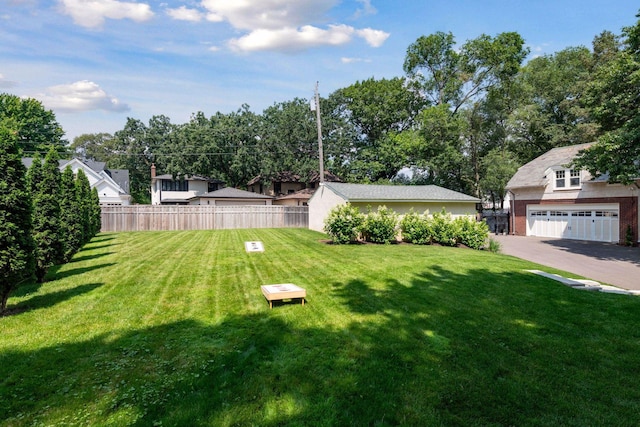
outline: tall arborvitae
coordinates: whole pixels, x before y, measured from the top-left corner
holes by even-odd
[[[92,234],[91,232],[92,237],[96,235],[100,232],[101,226],[101,209],[98,191],[96,187],[93,187],[91,194],[91,216]]]
[[[40,156],[39,152],[36,152],[32,158],[32,162],[27,172],[27,182],[28,188],[32,196],[37,192],[37,185],[41,182],[42,178],[42,160]]]
[[[61,224],[63,248],[63,262],[69,262],[73,256],[82,247],[83,236],[80,205],[78,200],[75,182],[75,177],[71,167],[66,167],[61,176],[61,194],[60,198],[61,218]]]
[[[79,206],[80,216],[81,214],[80,222],[82,229],[82,245],[88,242],[91,238],[91,189],[89,181],[86,175],[82,169],[78,169],[75,183],[76,187],[76,193]]]
[[[41,170],[41,178],[39,182],[30,181],[35,191],[33,195],[33,234],[36,247],[35,255],[36,261],[36,278],[38,282],[43,282],[49,268],[62,260],[63,251],[62,247],[60,221],[60,184],[61,176],[59,168],[58,153],[52,148],[47,155]],[[37,167],[35,160],[32,167]]]
[[[5,311],[10,293],[25,279],[33,275],[33,248],[31,212],[32,208],[31,199],[26,180],[26,169],[22,163],[16,133],[0,125],[0,314]]]

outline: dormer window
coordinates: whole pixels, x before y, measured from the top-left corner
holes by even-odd
[[[555,170],[555,189],[578,189],[581,187],[580,170],[566,169],[568,170]]]

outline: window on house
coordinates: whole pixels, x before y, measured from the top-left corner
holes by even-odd
[[[578,170],[570,170],[570,186],[573,187],[579,187],[580,185],[580,171]]]
[[[581,184],[580,175],[580,170],[555,170],[555,189],[575,189],[580,188]]]
[[[162,180],[162,191],[188,191],[188,181],[184,180]]]

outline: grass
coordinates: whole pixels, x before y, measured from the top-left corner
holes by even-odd
[[[321,242],[323,235],[305,230],[228,230],[222,231],[117,233],[99,235],[69,263],[51,272],[48,283],[21,287],[8,302],[13,314],[0,319],[0,426],[62,425],[203,426],[259,425],[264,426],[428,425],[633,426],[640,420],[640,328],[640,298],[578,291],[524,271],[541,266],[490,252],[431,246],[391,245],[336,246]],[[260,284],[294,283],[307,289],[307,304],[281,302],[271,310],[260,291]],[[244,241],[263,241],[265,253],[244,253]]]

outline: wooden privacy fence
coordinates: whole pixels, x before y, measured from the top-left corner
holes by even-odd
[[[102,232],[139,231],[196,230],[221,229],[259,228],[308,228],[308,207],[286,206],[248,206],[170,205],[132,205],[130,206],[110,206],[101,208]]]

